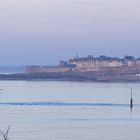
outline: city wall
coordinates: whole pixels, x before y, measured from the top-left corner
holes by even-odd
[[[73,72],[85,72],[85,73],[89,72],[93,72],[101,74],[111,74],[111,73],[115,74],[119,73],[120,74],[131,74],[137,73],[135,74],[140,74],[140,60],[138,59],[125,59],[107,58],[105,56],[104,60],[103,58],[91,58],[85,57],[87,58],[77,58],[71,59],[68,61],[61,61],[61,62],[60,66],[55,66],[51,67],[47,66],[27,66],[26,68],[26,72],[29,73],[56,73]]]
[[[26,72],[29,73],[57,73],[70,72],[71,70],[71,68],[65,67],[48,67],[34,66],[27,66],[26,68]]]

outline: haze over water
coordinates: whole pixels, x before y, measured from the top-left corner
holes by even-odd
[[[0,127],[2,130],[6,130],[7,126],[10,125],[10,131],[9,136],[11,140],[39,140],[37,139],[44,140],[94,140],[125,140],[123,139],[132,140],[139,140],[140,138],[139,132],[140,128],[140,83],[103,83],[81,82],[68,82],[46,81],[42,82],[38,81],[35,82],[31,81],[0,81],[0,86],[4,91],[0,91]],[[134,107],[132,113],[129,108],[130,92],[130,87],[133,87]]]

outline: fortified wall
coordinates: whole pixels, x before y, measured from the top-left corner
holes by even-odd
[[[57,73],[70,72],[71,70],[71,68],[67,67],[61,67],[57,66],[51,67],[47,66],[49,67],[43,66],[27,66],[26,68],[26,72],[29,73]]]

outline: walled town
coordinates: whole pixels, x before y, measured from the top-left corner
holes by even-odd
[[[126,56],[123,58],[112,57],[102,56],[98,57],[88,56],[87,57],[83,57],[79,58],[78,57],[71,59],[70,59],[67,61],[60,61],[59,65],[57,66],[27,66],[26,69],[27,73],[52,73],[71,72],[69,71],[78,72],[105,72],[109,70],[116,72],[119,70],[117,69],[122,69],[125,73],[129,73],[131,71],[129,70],[135,71],[140,69],[140,59],[136,59],[132,56]]]
[[[67,61],[60,61],[59,65],[57,66],[27,66],[26,68],[26,72],[29,74],[45,73],[48,74],[59,74],[67,76],[72,74],[74,78],[74,76],[79,76],[83,79],[102,81],[119,81],[123,80],[130,81],[139,81],[140,79],[140,58],[137,58],[137,59],[132,56],[125,56],[124,58],[112,57],[108,57],[103,55],[98,57],[94,57],[90,55],[86,57],[79,57],[81,58],[76,57]]]

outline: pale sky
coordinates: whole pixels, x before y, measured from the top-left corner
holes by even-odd
[[[60,59],[66,60],[69,58],[74,57],[77,53],[81,56],[86,56],[89,54],[95,56],[101,55],[116,56],[132,55],[137,57],[140,56],[140,0],[0,0],[0,65],[54,65],[58,63]]]

